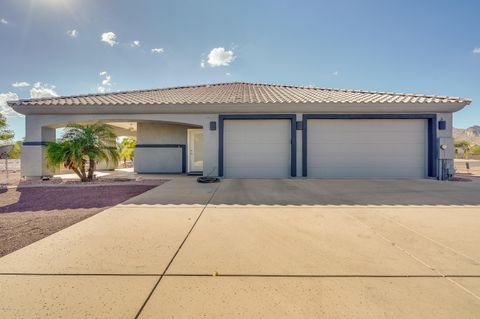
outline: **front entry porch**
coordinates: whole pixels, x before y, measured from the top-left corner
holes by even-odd
[[[206,115],[172,115],[142,114],[133,116],[125,116],[93,115],[89,116],[79,115],[68,115],[47,117],[32,115],[26,116],[27,130],[22,152],[22,175],[28,179],[39,179],[43,177],[61,173],[69,173],[64,170],[52,170],[47,164],[45,158],[48,141],[53,141],[60,137],[61,131],[68,123],[88,124],[99,123],[109,124],[113,127],[116,135],[120,137],[133,137],[137,140],[134,155],[133,173],[142,174],[184,174],[201,175],[206,171],[215,176],[218,169],[218,132],[209,128],[211,123],[216,120],[216,116]],[[118,168],[100,163],[97,167],[102,170],[111,170]]]

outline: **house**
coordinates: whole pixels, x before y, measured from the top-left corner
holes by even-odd
[[[22,174],[30,179],[51,174],[44,162],[45,143],[56,139],[55,130],[70,122],[82,123],[103,122],[115,126],[121,135],[134,135],[137,139],[134,170],[139,173],[193,173],[231,178],[437,178],[453,171],[452,114],[471,103],[468,99],[456,97],[351,90],[236,82],[135,91],[23,100],[8,103],[14,110],[26,116],[26,134],[22,155]]]

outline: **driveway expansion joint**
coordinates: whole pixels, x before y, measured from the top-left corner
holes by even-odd
[[[193,224],[171,259],[165,268],[162,274],[155,284],[142,305],[137,313],[134,318],[138,319],[146,305],[155,291],[157,287],[173,262],[174,260],[185,243],[201,217],[213,198],[217,191],[221,186],[221,184],[218,184],[199,214]]]

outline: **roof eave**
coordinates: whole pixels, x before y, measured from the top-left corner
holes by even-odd
[[[17,112],[26,115],[83,114],[191,114],[210,114],[233,113],[352,113],[452,113],[460,110],[469,105],[471,101],[465,101],[460,103],[448,103],[444,102],[438,103],[332,103],[273,103],[253,104],[235,103],[227,104],[223,103],[211,104],[139,104],[135,105],[129,104],[105,105],[42,105],[38,106],[26,105],[15,103],[7,103]]]

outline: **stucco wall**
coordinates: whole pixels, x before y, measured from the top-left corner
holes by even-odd
[[[454,152],[453,129],[453,113],[437,113],[437,121],[444,120],[446,121],[446,130],[439,130],[437,125],[437,145],[436,145],[438,152],[439,164],[438,162],[439,176],[443,175],[442,174],[442,165],[444,174],[448,173],[453,174],[454,172]],[[448,147],[444,150],[440,149],[440,145],[445,144]]]
[[[156,122],[139,122],[137,125],[137,144],[187,144],[187,130],[188,126],[175,124],[164,124]]]
[[[164,124],[153,122],[139,122],[137,125],[137,145],[142,146],[135,149],[134,171],[140,173],[182,173],[182,148],[175,147],[169,148],[164,146],[171,145],[187,145],[187,132],[188,126],[173,124]]]

